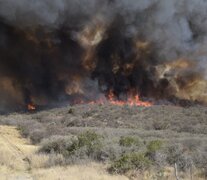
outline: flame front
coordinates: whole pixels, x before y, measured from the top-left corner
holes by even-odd
[[[113,105],[122,106],[126,105],[133,106],[139,106],[148,107],[152,106],[152,103],[150,102],[146,102],[141,100],[139,95],[138,94],[134,95],[133,95],[129,93],[128,97],[126,101],[121,100],[117,100],[113,92],[114,91],[110,91],[108,97],[109,103]]]
[[[110,90],[106,99],[103,95],[103,97],[97,100],[93,101],[86,101],[82,100],[78,101],[75,101],[74,104],[92,104],[90,105],[99,104],[103,105],[106,104],[110,104],[116,106],[135,106],[146,107],[150,107],[154,104],[152,102],[144,101],[141,100],[139,95],[138,94],[134,95],[132,93],[128,93],[128,97],[124,100],[121,100],[117,99],[116,95],[114,94],[112,90]]]
[[[32,111],[36,110],[36,106],[32,103],[31,103],[27,105],[27,109],[30,111]]]

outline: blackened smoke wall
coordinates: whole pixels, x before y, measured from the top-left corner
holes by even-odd
[[[168,98],[172,96],[185,99],[206,101],[206,86],[205,75],[207,67],[206,59],[207,11],[206,13],[207,4],[206,0],[177,0],[173,1],[167,0],[118,0],[110,0],[106,1],[94,0],[38,0],[34,1],[22,0],[0,0],[0,109],[3,110],[23,108],[27,103],[46,104],[60,102],[64,100],[73,101],[76,96],[83,96],[82,98],[91,99],[96,98],[112,89],[119,99],[131,89],[138,92],[141,96],[158,98]]]

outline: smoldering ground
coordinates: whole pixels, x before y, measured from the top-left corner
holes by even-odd
[[[207,2],[203,0],[195,1],[191,0],[175,1],[158,0],[120,1],[75,0],[31,1],[21,0],[17,1],[11,0],[0,0],[0,87],[1,110],[21,109],[30,103],[41,105],[47,105],[65,101],[72,102],[77,99],[92,100],[105,96],[112,90],[117,99],[125,99],[129,92],[148,98],[161,99],[169,99],[173,97],[185,100],[206,102],[206,53],[205,49],[206,45],[207,24],[206,13]]]

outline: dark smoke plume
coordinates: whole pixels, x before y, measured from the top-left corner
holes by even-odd
[[[158,100],[184,99],[191,101],[207,102],[207,96],[205,50],[207,30],[206,10],[207,4],[204,0],[195,1],[191,0],[176,1],[160,0],[119,1],[113,0],[104,1],[92,0],[52,0],[38,0],[34,1],[20,0],[0,0],[0,111],[17,110],[23,109],[29,104],[42,105],[46,106],[64,102],[73,103],[80,100],[85,101],[94,100],[108,96],[109,92],[113,91],[117,99],[126,99],[129,92],[139,95],[143,98],[151,98]]]

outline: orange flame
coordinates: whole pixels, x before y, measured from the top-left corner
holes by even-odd
[[[95,104],[99,104],[103,105],[108,103],[109,104],[117,106],[124,106],[126,105],[131,106],[135,106],[150,107],[154,104],[150,102],[146,102],[141,100],[139,95],[137,94],[135,95],[129,94],[129,98],[126,100],[117,100],[116,96],[115,95],[112,90],[110,91],[109,92],[109,93],[107,97],[107,101],[105,98],[101,98],[95,101],[92,101],[86,102],[82,100],[78,101],[77,101],[73,104],[89,104],[93,105]]]
[[[27,105],[27,109],[30,111],[32,111],[36,110],[36,106],[33,104],[31,103]]]
[[[152,106],[152,103],[151,102],[147,102],[141,101],[139,95],[137,94],[133,96],[134,95],[129,95],[129,98],[125,101],[120,100],[116,100],[115,96],[113,92],[114,91],[110,91],[108,96],[109,102],[110,104],[120,106],[128,105],[131,106],[139,106],[148,107]]]

